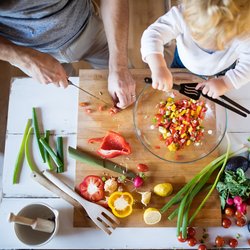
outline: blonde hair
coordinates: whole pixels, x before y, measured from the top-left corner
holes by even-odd
[[[250,34],[250,0],[183,0],[183,11],[184,19],[189,27],[194,40],[201,44],[207,44],[212,42],[216,49],[222,50],[228,44],[236,37],[244,37]]]

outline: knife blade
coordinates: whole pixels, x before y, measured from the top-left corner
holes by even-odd
[[[104,103],[109,106],[111,104],[98,97],[89,92],[73,83],[72,81],[68,80],[68,84],[73,86],[84,92],[94,98],[98,100],[103,102]]]
[[[136,174],[132,171],[119,164],[103,158],[89,154],[89,153],[82,151],[80,151],[71,147],[69,147],[68,150],[69,156],[81,162],[92,165],[96,167],[102,167],[112,171],[116,172],[129,178],[135,178],[136,176]]]

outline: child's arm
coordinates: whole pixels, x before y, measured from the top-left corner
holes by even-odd
[[[164,58],[161,54],[149,54],[145,59],[149,66],[152,73],[152,87],[155,89],[166,91],[172,89],[173,84],[173,80],[172,75],[166,64],[166,62]]]
[[[202,93],[211,97],[215,99],[224,94],[231,89],[233,89],[234,88],[232,84],[229,82],[225,76],[218,78],[214,78],[204,82],[199,83],[196,87],[196,89],[202,89]]]

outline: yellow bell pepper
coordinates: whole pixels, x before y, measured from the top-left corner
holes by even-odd
[[[112,213],[117,217],[122,218],[126,217],[132,213],[132,207],[134,200],[132,195],[128,192],[121,192],[117,191],[113,193],[112,193],[110,197],[108,199],[108,204],[111,209],[112,209]]]

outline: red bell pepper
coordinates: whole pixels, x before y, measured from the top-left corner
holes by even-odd
[[[131,153],[131,149],[129,144],[122,135],[113,131],[108,131],[105,137],[101,138],[92,138],[88,140],[89,143],[98,142],[102,141],[101,142],[101,144],[97,151],[98,154],[104,158],[112,158],[116,157],[120,155],[127,155]]]
[[[100,177],[95,175],[89,175],[84,178],[84,180],[80,183],[79,187],[81,195],[86,199],[90,201],[96,202],[102,200],[104,197],[104,183]]]

